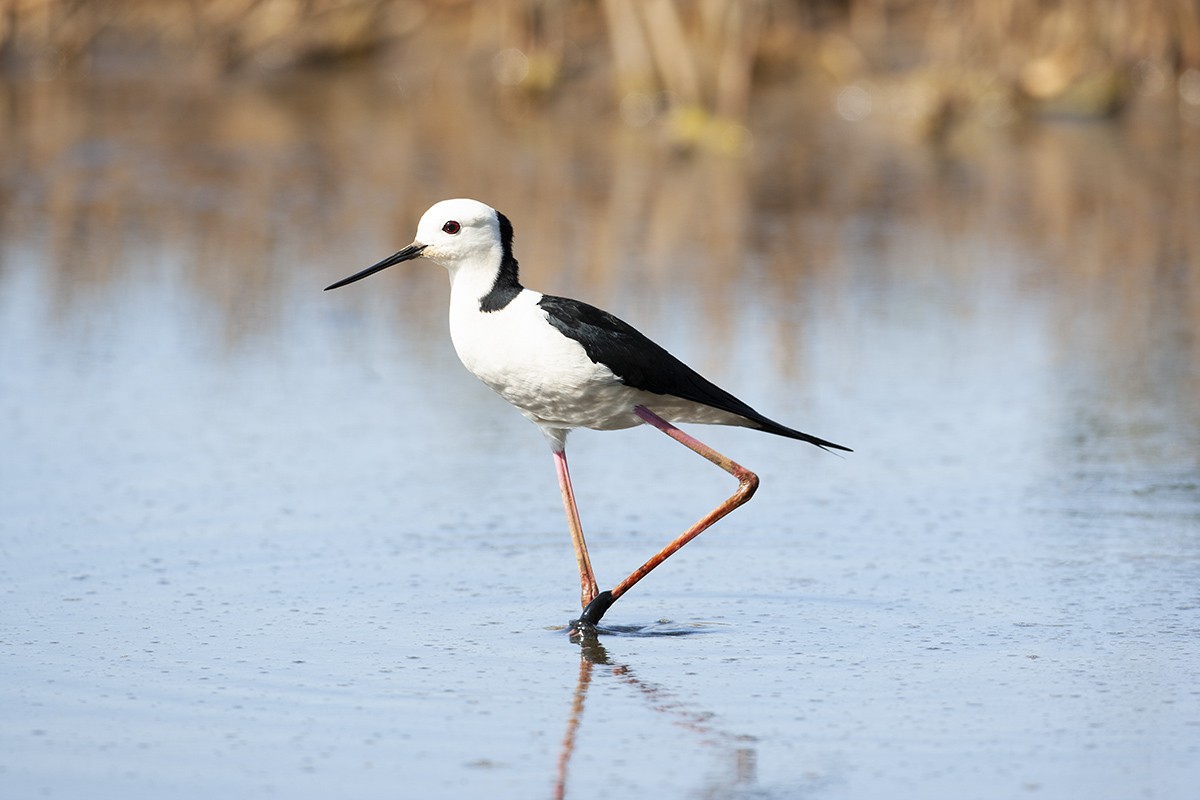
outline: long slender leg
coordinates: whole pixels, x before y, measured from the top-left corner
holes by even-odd
[[[574,496],[564,450],[555,449],[553,452],[559,483],[579,570],[581,586],[581,606],[585,608],[595,599],[599,591],[591,565]]]
[[[703,443],[680,430],[643,406],[636,406],[634,412],[646,422],[723,469],[739,480],[738,489],[726,500],[673,540],[611,590],[600,594],[585,609],[579,621],[595,625],[617,599],[655,568],[681,548],[716,522],[749,500],[758,488],[759,480],[755,474]]]

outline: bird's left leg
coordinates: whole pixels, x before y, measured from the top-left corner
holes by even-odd
[[[579,621],[594,625],[599,621],[610,606],[625,592],[682,547],[719,520],[749,500],[757,489],[760,482],[756,474],[679,429],[640,404],[633,410],[641,419],[733,475],[739,482],[738,489],[726,500],[677,537],[611,590],[600,593],[585,609]]]
[[[581,586],[581,606],[585,608],[595,600],[599,591],[591,565],[573,492],[564,449],[554,448],[553,453],[565,510],[579,570]]]

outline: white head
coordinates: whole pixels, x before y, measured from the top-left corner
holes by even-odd
[[[503,262],[512,260],[511,249],[512,229],[506,218],[488,205],[472,199],[452,199],[438,202],[425,212],[418,225],[415,241],[391,256],[364,270],[329,286],[327,290],[346,285],[393,265],[417,258],[427,258],[448,269],[452,276],[460,267],[471,266],[495,273]]]

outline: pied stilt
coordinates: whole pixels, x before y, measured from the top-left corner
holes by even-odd
[[[537,425],[547,439],[553,455],[580,575],[582,613],[577,625],[594,626],[614,602],[653,569],[718,520],[750,499],[758,485],[758,476],[675,427],[672,422],[742,426],[838,450],[850,449],[774,422],[697,373],[628,324],[606,312],[576,300],[544,294],[522,287],[513,250],[513,227],[505,216],[479,201],[455,198],[434,204],[420,219],[415,242],[376,264],[326,288],[336,289],[403,261],[426,258],[448,269],[451,283],[449,318],[452,342],[464,366]],[[567,432],[576,428],[611,430],[627,428],[646,422],[727,471],[740,482],[737,491],[609,591],[600,592],[591,567],[565,457]]]

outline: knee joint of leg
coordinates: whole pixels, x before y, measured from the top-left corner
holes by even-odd
[[[748,470],[744,470],[738,476],[740,483],[738,493],[743,496],[743,502],[749,499],[757,491],[760,481],[758,477],[754,472]]]

